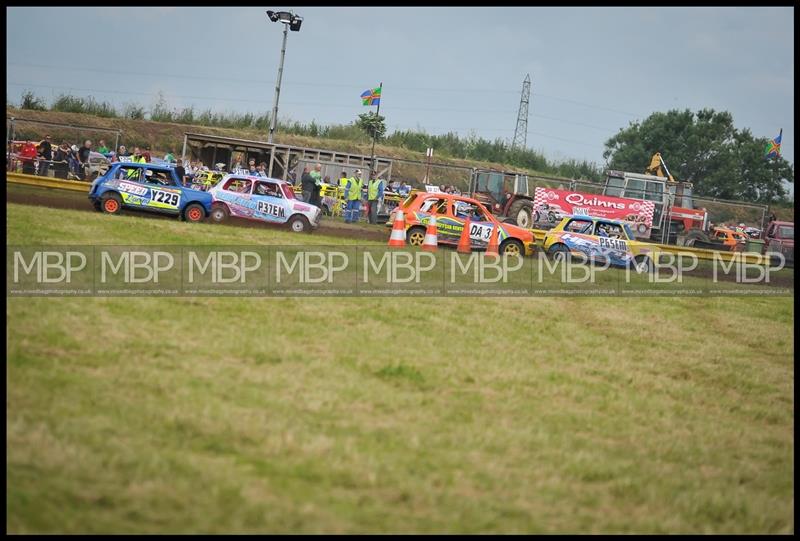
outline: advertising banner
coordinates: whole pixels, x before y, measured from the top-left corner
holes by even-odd
[[[626,221],[630,223],[632,229],[637,237],[648,238],[653,224],[654,202],[630,199],[558,189],[536,187],[534,197],[534,225],[541,224],[548,224],[555,225],[563,216],[572,215],[582,215]]]

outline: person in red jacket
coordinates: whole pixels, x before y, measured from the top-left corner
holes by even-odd
[[[34,175],[35,170],[35,160],[38,154],[36,146],[33,142],[27,141],[23,146],[20,152],[19,158],[22,164],[22,173]]]

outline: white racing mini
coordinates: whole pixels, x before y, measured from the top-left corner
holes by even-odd
[[[296,199],[292,186],[283,180],[234,174],[228,174],[207,192],[213,196],[210,218],[215,222],[223,222],[230,216],[278,224],[288,224],[291,230],[297,232],[309,231],[318,227],[322,209],[314,205]]]

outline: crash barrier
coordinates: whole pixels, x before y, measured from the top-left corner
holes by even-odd
[[[7,182],[32,186],[55,189],[61,189],[88,193],[91,184],[87,182],[62,180],[54,178],[31,175],[19,173],[7,173]]]

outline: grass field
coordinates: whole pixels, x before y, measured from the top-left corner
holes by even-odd
[[[794,434],[793,299],[781,298],[601,299],[517,298],[339,299],[123,298],[7,298],[7,532],[794,532]],[[341,239],[263,229],[247,229],[45,209],[7,204],[7,244],[150,244],[343,243]]]

